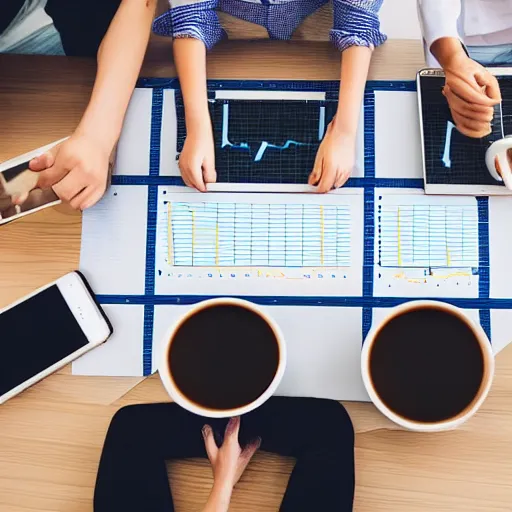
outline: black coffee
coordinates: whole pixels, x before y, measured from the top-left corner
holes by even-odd
[[[370,354],[370,375],[377,393],[385,404],[398,415],[410,420],[429,423],[442,421],[455,417],[470,405],[479,391],[484,372],[484,361],[482,351],[471,329],[461,320],[452,314],[436,308],[424,308],[405,313],[389,321],[378,334]]]
[[[210,306],[188,318],[178,330],[171,345],[169,356],[169,363],[172,376],[177,387],[190,400],[208,409],[232,409],[251,403],[267,390],[277,371],[279,360],[279,348],[273,331],[264,319],[257,314],[243,307],[228,305]]]

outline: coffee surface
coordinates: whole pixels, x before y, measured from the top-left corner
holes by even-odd
[[[217,410],[233,409],[251,403],[264,393],[271,383],[277,371],[279,360],[279,348],[273,331],[264,319],[257,314],[245,308],[231,305],[210,306],[188,318],[179,328],[171,345],[169,355],[169,363],[173,380],[181,392],[190,400],[206,408]]]
[[[457,317],[440,309],[426,308],[411,311],[389,321],[380,331],[370,354],[370,374],[376,390],[382,401],[395,413],[409,420],[430,423],[446,420],[456,416],[467,408],[478,393],[484,375],[484,363],[482,351],[471,329]]]

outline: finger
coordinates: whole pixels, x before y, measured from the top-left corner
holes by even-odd
[[[23,193],[18,196],[12,198],[12,203],[15,205],[22,205],[28,198],[30,192],[26,192],[24,193]]]
[[[334,187],[337,189],[338,188],[342,187],[347,181],[351,174],[351,171],[339,171],[337,175]]]
[[[91,196],[96,190],[96,187],[88,186],[81,191],[70,200],[69,203],[72,208],[77,210],[82,209],[81,207]]]
[[[488,97],[481,89],[479,85],[475,82],[478,89],[476,89],[464,79],[458,76],[453,75],[450,80],[449,85],[452,91],[464,100],[468,102],[492,107],[496,104],[495,100]]]
[[[69,173],[71,169],[60,166],[58,163],[48,168],[40,171],[37,184],[38,188],[44,189],[49,188],[58,183]]]
[[[325,161],[322,170],[322,175],[317,187],[317,192],[321,193],[325,193],[329,191],[333,188],[335,182],[337,170],[331,165],[325,165]]]
[[[61,199],[69,203],[73,198],[79,194],[86,188],[87,184],[82,179],[75,177],[71,171],[60,181],[52,187],[54,191],[58,196]]]
[[[202,429],[202,435],[204,440],[206,452],[209,459],[212,464],[216,459],[218,451],[218,448],[215,442],[213,431],[210,425],[204,425]]]
[[[246,445],[243,450],[241,456],[243,459],[247,460],[247,462],[251,460],[251,459],[254,455],[259,449],[262,441],[260,437],[256,438],[258,439],[253,440]]]
[[[202,169],[204,183],[215,183],[217,179],[217,174],[215,168],[215,163],[209,160],[205,160],[203,164]]]
[[[226,427],[225,431],[224,442],[234,442],[238,443],[238,437],[240,426],[240,417],[232,417],[229,421]]]
[[[78,206],[80,210],[84,211],[85,210],[95,205],[102,197],[104,193],[104,191],[101,187],[97,187],[99,188],[94,189],[91,194],[88,198],[84,198],[83,202]]]
[[[452,92],[451,88],[447,88],[445,95],[449,104],[450,109],[466,117],[479,121],[488,123],[492,121],[494,115],[494,111],[493,107],[488,107],[481,105],[470,104]]]
[[[55,157],[58,151],[58,147],[56,147],[39,156],[32,159],[29,163],[29,168],[34,171],[41,171],[50,167],[54,165],[55,161]]]
[[[480,86],[485,87],[485,93],[492,101],[493,99],[496,105],[502,100],[499,84],[495,76],[485,70],[480,73],[475,73],[475,78],[477,82]]]
[[[187,167],[182,174],[186,175],[188,181],[187,185],[198,190],[202,192],[206,191],[205,184],[203,178],[203,173],[200,164],[195,164],[194,167]]]
[[[313,169],[310,175],[309,174],[308,183],[309,185],[313,186],[317,185],[321,177],[322,171],[322,158],[318,152],[317,154]]]
[[[457,128],[459,132],[466,136],[474,138],[481,138],[487,136],[492,132],[490,123],[485,123],[468,118],[461,115],[457,113],[452,111],[452,116]]]

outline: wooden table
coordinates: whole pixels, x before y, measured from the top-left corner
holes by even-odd
[[[368,404],[346,404],[356,427],[356,461],[357,483],[355,510],[359,512],[472,511],[511,511],[512,504],[512,348],[499,353],[494,387],[482,410],[468,423],[456,432],[431,435],[420,435],[397,431]],[[168,400],[158,379],[73,377],[67,368],[0,407],[0,510],[7,512],[49,511],[81,512],[91,511],[95,477],[102,444],[109,421],[116,410],[126,404]],[[87,102],[94,75],[94,62],[56,57],[30,57],[0,56],[0,162],[72,133]],[[0,228],[0,307],[78,267],[81,217],[62,205]],[[339,75],[338,54],[325,43],[241,43],[221,44],[209,57],[208,73],[211,78],[337,79]],[[235,491],[232,510],[250,511],[277,510],[293,461],[259,453]],[[169,464],[177,511],[200,510],[205,501],[211,484],[211,471],[206,461],[186,461]],[[413,79],[416,71],[423,64],[419,42],[391,41],[376,52],[371,72],[371,79]],[[152,44],[142,74],[146,76],[170,77],[175,75],[168,42],[155,39]],[[1,342],[8,342],[8,333],[0,333]]]

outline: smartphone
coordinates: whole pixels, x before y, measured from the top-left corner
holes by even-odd
[[[57,204],[61,202],[59,198],[51,188],[45,189],[44,190],[37,188],[38,173],[34,172],[29,169],[29,163],[33,158],[46,152],[53,147],[67,139],[62,139],[0,164],[0,225],[13,221],[26,215]],[[15,204],[15,199],[21,196],[27,196],[27,198],[21,205]]]
[[[89,351],[105,342],[113,332],[110,322],[95,299],[90,287],[81,273],[72,272],[26,296],[0,311],[0,404],[4,402]]]

